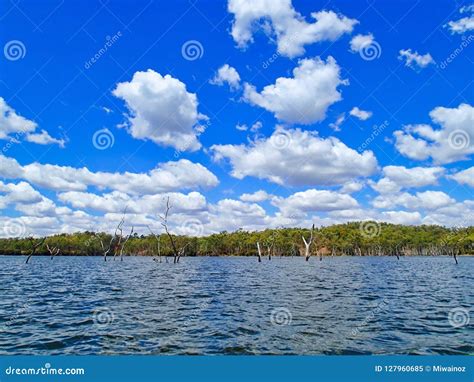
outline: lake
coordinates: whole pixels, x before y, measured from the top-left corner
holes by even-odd
[[[474,257],[460,257],[458,266],[448,257],[413,257],[397,259],[392,257],[329,257],[320,262],[314,257],[308,262],[298,257],[275,258],[258,263],[256,258],[222,257],[182,258],[180,264],[158,263],[147,257],[126,257],[123,262],[104,261],[98,257],[34,257],[27,265],[23,256],[0,256],[0,354],[234,354],[474,354],[474,320],[468,314],[474,300]]]

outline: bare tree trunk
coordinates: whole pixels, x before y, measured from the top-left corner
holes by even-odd
[[[50,248],[48,244],[46,244],[47,249],[50,254],[50,259],[52,260],[54,256],[58,255],[60,251],[60,249],[56,247]]]
[[[261,252],[260,244],[261,243],[257,242],[258,258],[258,262],[261,262],[262,261],[262,257]]]
[[[305,237],[303,235],[302,237],[305,247],[305,260],[308,261],[309,261],[310,255],[310,247],[313,241],[314,223],[312,226],[311,233],[309,241],[306,241]]]
[[[34,243],[34,239],[32,238],[31,237],[30,241],[32,245],[31,253],[28,256],[25,263],[28,264],[29,261],[32,256],[35,255],[36,252],[39,247],[45,242],[46,238],[47,237],[45,237],[41,239],[39,243]]]

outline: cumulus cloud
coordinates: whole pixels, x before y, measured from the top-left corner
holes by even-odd
[[[344,33],[351,33],[358,21],[331,11],[312,12],[311,16],[315,21],[311,23],[306,22],[303,16],[294,9],[290,0],[230,0],[228,4],[228,11],[234,15],[231,33],[232,37],[239,47],[244,48],[253,41],[253,35],[258,29],[262,29],[270,38],[276,40],[278,52],[282,55],[290,57],[301,56],[305,51],[304,46],[310,44],[323,41],[334,41],[340,38]]]
[[[44,130],[39,133],[35,132],[38,126],[36,122],[29,120],[22,116],[16,113],[14,109],[8,105],[4,99],[0,96],[0,139],[12,139],[18,141],[23,136],[25,136],[27,141],[34,143],[45,145],[50,144],[57,144],[61,147],[64,147],[65,142],[61,139],[56,139],[52,137]]]
[[[383,177],[377,182],[370,181],[370,184],[375,191],[384,194],[397,192],[404,188],[417,188],[437,184],[438,180],[444,173],[445,169],[441,167],[419,167],[407,168],[403,166],[387,166],[383,168]]]
[[[364,186],[364,183],[357,181],[350,181],[346,183],[340,188],[340,192],[343,193],[352,193],[360,191]]]
[[[460,13],[464,14],[465,13],[470,13],[470,15],[462,18],[455,21],[449,21],[445,26],[450,30],[452,34],[462,34],[474,30],[474,14],[473,16],[474,8],[474,4],[469,6],[465,6],[460,9]]]
[[[350,112],[349,114],[359,119],[364,121],[368,119],[372,116],[373,113],[369,111],[367,111],[360,109],[357,107],[353,107]]]
[[[197,151],[201,146],[197,138],[202,128],[199,122],[208,118],[198,112],[198,101],[196,95],[187,91],[184,83],[168,75],[163,76],[155,71],[150,69],[145,72],[136,72],[131,81],[119,83],[112,93],[117,97],[124,100],[129,111],[127,122],[128,131],[134,138],[150,140],[160,145],[173,147],[181,151]]]
[[[401,206],[411,210],[419,210],[421,209],[434,210],[454,204],[455,200],[445,193],[440,191],[427,191],[423,192],[418,192],[414,195],[406,192],[397,194],[383,195],[377,196],[373,201],[373,206],[380,209],[387,209],[394,208],[398,206]]]
[[[184,189],[200,187],[212,187],[218,184],[216,176],[200,164],[194,163],[184,159],[159,164],[158,167],[146,173],[93,172],[86,168],[78,168],[40,163],[36,162],[23,166],[14,159],[0,155],[0,176],[11,179],[23,179],[37,186],[58,191],[83,191],[90,187],[97,187],[103,189],[108,189],[142,195]]]
[[[391,223],[395,224],[412,225],[417,225],[421,223],[422,219],[421,214],[418,212],[396,211],[384,211],[381,216],[380,220]]]
[[[430,64],[434,64],[434,61],[432,57],[429,53],[422,55],[415,51],[413,53],[411,49],[401,49],[399,53],[398,59],[405,62],[405,66],[411,67],[415,65],[421,68],[424,68]]]
[[[127,213],[154,215],[161,214],[165,209],[168,196],[172,202],[173,214],[187,212],[187,213],[198,212],[206,210],[207,206],[206,198],[201,193],[193,191],[187,194],[173,192],[164,194],[160,194],[133,196],[117,191],[100,195],[86,192],[71,191],[58,194],[58,199],[67,204],[79,209],[91,209],[97,211],[108,213],[115,213],[120,212],[127,205]]]
[[[393,132],[396,139],[395,145],[398,151],[403,155],[411,159],[420,160],[425,160],[431,157],[435,163],[451,163],[456,161],[465,160],[474,153],[474,108],[470,105],[462,103],[456,108],[437,107],[429,113],[433,122],[441,126],[441,129],[434,129],[429,125],[411,125],[405,126],[404,131],[400,130]]]
[[[215,145],[211,147],[215,160],[228,159],[232,166],[231,175],[239,179],[249,176],[253,176],[279,184],[316,186],[341,184],[359,177],[371,176],[377,170],[377,161],[371,151],[358,152],[348,147],[341,141],[333,137],[325,139],[318,137],[316,133],[297,129],[287,129],[277,128],[271,137],[257,141],[248,145]]]
[[[275,114],[276,118],[284,122],[293,123],[310,124],[324,119],[329,106],[343,98],[337,87],[348,83],[340,77],[340,69],[333,57],[327,57],[326,63],[318,57],[300,60],[298,67],[294,68],[292,78],[281,77],[276,79],[275,84],[265,86],[259,93],[254,86],[247,83],[244,86],[244,98],[248,103],[259,106]]]
[[[357,53],[362,49],[367,46],[373,44],[374,40],[374,36],[370,33],[366,35],[359,34],[353,37],[350,42],[350,48],[352,53]]]
[[[40,133],[30,133],[26,135],[26,139],[27,141],[43,145],[54,144],[58,144],[63,149],[65,145],[65,141],[62,139],[57,139],[50,136],[49,133],[42,129]]]
[[[305,191],[295,193],[287,198],[275,198],[271,203],[278,207],[284,216],[299,216],[309,213],[307,212],[324,211],[345,210],[358,208],[359,204],[354,198],[349,195],[326,190],[309,189]]]
[[[474,167],[470,167],[470,168],[460,171],[453,175],[449,176],[449,178],[453,179],[460,184],[465,184],[471,186],[469,187],[474,187]]]
[[[238,89],[240,85],[240,76],[236,69],[226,64],[219,68],[216,74],[210,81],[210,83],[215,85],[222,86],[226,83],[229,85],[232,90]]]
[[[240,200],[244,201],[245,202],[260,202],[273,198],[273,195],[267,193],[267,192],[263,190],[259,190],[255,192],[250,194],[251,193],[245,193],[240,196]]]

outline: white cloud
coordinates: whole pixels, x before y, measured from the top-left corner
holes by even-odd
[[[342,186],[340,190],[341,193],[352,193],[360,191],[364,186],[364,183],[357,181],[349,181]]]
[[[240,124],[236,125],[236,129],[240,131],[245,131],[249,130],[254,133],[258,131],[263,125],[260,121],[256,121],[250,128],[245,124],[241,125]]]
[[[454,204],[455,200],[445,193],[440,191],[427,191],[423,192],[418,192],[414,195],[406,193],[383,195],[377,196],[373,201],[374,207],[381,209],[395,208],[397,206],[402,206],[408,209],[415,210],[423,209],[434,210]]]
[[[130,82],[119,83],[113,92],[115,96],[124,100],[129,110],[128,123],[128,130],[133,137],[139,139],[148,139],[160,145],[173,147],[181,151],[197,151],[201,146],[197,138],[202,128],[198,121],[208,118],[198,112],[198,101],[195,94],[187,92],[185,84],[169,75],[164,76],[150,69],[145,72],[136,72]]]
[[[340,126],[342,125],[345,120],[345,113],[341,113],[337,118],[335,122],[329,124],[329,126],[333,131],[337,132],[341,130]]]
[[[419,167],[407,168],[403,166],[387,166],[383,168],[383,175],[385,176],[376,183],[372,181],[370,183],[373,189],[382,194],[398,192],[403,188],[417,188],[432,185],[436,185],[438,180],[444,173],[445,169],[441,167]]]
[[[84,209],[94,209],[92,210],[108,213],[121,213],[126,206],[126,213],[152,215],[162,214],[165,209],[167,197],[169,197],[172,204],[172,213],[194,213],[206,210],[207,206],[206,198],[198,192],[193,191],[187,194],[173,192],[164,194],[159,194],[135,196],[131,196],[125,193],[117,191],[110,193],[100,195],[84,192],[71,191],[58,194],[59,200],[70,205],[75,208]]]
[[[421,223],[422,219],[421,214],[418,212],[396,211],[384,211],[381,216],[382,220],[391,223],[395,224],[412,225],[417,225]]]
[[[11,179],[23,179],[37,186],[58,191],[85,191],[89,186],[126,192],[141,195],[200,187],[212,187],[218,184],[216,176],[200,164],[194,163],[184,159],[178,161],[162,163],[156,168],[146,173],[93,172],[86,168],[77,168],[47,164],[42,164],[35,162],[28,165],[22,166],[14,159],[0,155],[0,176]]]
[[[219,68],[214,78],[210,80],[210,83],[221,86],[228,82],[230,88],[234,90],[239,88],[240,84],[240,76],[236,69],[226,64]]]
[[[62,147],[64,147],[64,140],[52,138],[44,129],[39,133],[35,133],[38,126],[36,122],[27,119],[17,114],[15,110],[8,105],[4,99],[0,96],[0,139],[11,139],[18,141],[22,136],[26,135],[26,140],[30,142],[44,145],[49,144],[57,144]]]
[[[365,111],[357,107],[353,107],[350,112],[349,114],[359,119],[364,121],[368,119],[372,116],[373,113],[369,111]]]
[[[29,133],[25,136],[27,141],[43,145],[52,144],[58,144],[62,149],[65,145],[65,141],[62,139],[57,139],[50,136],[45,130],[41,130],[41,132],[39,133]]]
[[[465,184],[471,186],[469,187],[474,187],[474,167],[470,167],[470,168],[460,171],[453,175],[449,176],[449,178],[453,179],[460,184]]]
[[[30,184],[22,181],[16,184],[14,183],[4,183],[0,181],[0,193],[4,194],[0,196],[0,208],[4,208],[9,205],[19,203],[28,204],[37,203],[42,200],[41,194],[37,191],[32,188]]]
[[[251,194],[247,193],[245,193],[240,196],[240,200],[241,200],[245,202],[261,202],[272,198],[274,196],[272,195],[267,193],[267,192],[263,190],[259,190]]]
[[[347,146],[339,140],[333,137],[325,139],[318,137],[316,133],[297,129],[286,130],[278,127],[270,138],[257,141],[249,145],[215,145],[211,147],[215,160],[227,158],[232,166],[231,175],[239,179],[249,176],[253,176],[279,184],[316,186],[341,184],[359,177],[371,176],[377,170],[377,161],[371,151],[366,151],[361,154]]]
[[[340,78],[340,69],[333,57],[328,57],[326,63],[318,57],[312,59],[303,59],[299,61],[299,65],[293,71],[293,78],[287,78],[283,77],[277,78],[275,84],[265,86],[261,92],[257,92],[253,85],[245,83],[244,88],[244,99],[251,104],[257,105],[275,114],[276,118],[284,122],[293,123],[310,124],[324,119],[329,106],[343,98],[337,87],[348,82]]]
[[[394,132],[396,140],[395,146],[400,153],[409,158],[417,160],[425,160],[431,157],[435,163],[449,163],[466,159],[474,153],[474,109],[471,105],[465,104],[461,104],[456,108],[452,108],[438,107],[430,112],[430,116],[434,123],[440,124],[441,128],[436,130],[428,125],[406,125],[403,131],[399,130]]]
[[[411,49],[403,49],[399,51],[399,60],[405,61],[405,66],[412,67],[414,63],[421,68],[424,68],[430,64],[434,64],[434,60],[429,53],[422,55],[415,51],[413,53]]]
[[[316,21],[312,23],[306,22],[303,16],[294,9],[290,0],[229,0],[228,11],[234,15],[234,21],[232,25],[231,35],[239,47],[244,48],[253,40],[254,31],[261,29],[272,39],[276,39],[278,52],[282,55],[290,57],[300,56],[305,53],[304,46],[322,41],[334,41],[340,38],[343,34],[352,32],[354,26],[359,21],[328,11],[312,12],[311,17]]]
[[[460,14],[467,13],[472,13],[470,15],[462,18],[455,21],[450,21],[444,26],[449,28],[452,34],[462,34],[474,30],[474,15],[472,15],[474,11],[474,5],[468,5],[470,6],[465,6],[460,9]]]
[[[370,33],[366,35],[359,34],[355,36],[351,39],[350,44],[351,51],[352,53],[356,53],[358,52],[365,47],[372,44],[374,42],[374,38],[372,34]]]
[[[350,195],[324,190],[309,189],[305,191],[295,193],[287,198],[274,198],[272,204],[278,207],[284,216],[301,216],[309,212],[324,211],[345,210],[358,208],[358,202],[352,197]]]

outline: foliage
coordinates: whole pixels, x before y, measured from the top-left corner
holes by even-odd
[[[366,222],[352,222],[350,223],[322,227],[315,230],[315,240],[311,250],[313,255],[320,253],[336,255],[408,255],[474,254],[474,227],[462,228],[448,228],[437,226],[407,226],[373,222],[378,228],[374,235],[369,235],[361,228]],[[302,235],[309,235],[309,229],[293,228],[284,228],[250,232],[239,230],[232,232],[222,232],[203,237],[173,236],[181,249],[186,245],[185,256],[256,256],[256,243],[259,242],[265,252],[269,246],[274,256],[300,256],[303,245]],[[37,249],[36,255],[49,255],[45,244],[61,249],[60,255],[103,255],[101,241],[107,248],[112,235],[85,231],[71,234],[60,234],[47,237],[45,243]],[[124,255],[158,256],[157,241],[152,235],[140,236],[135,233],[125,245]],[[31,252],[33,240],[29,238],[0,239],[0,255],[26,255]],[[172,256],[173,253],[168,235],[162,233],[159,237],[161,256]]]

